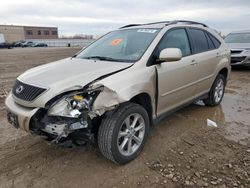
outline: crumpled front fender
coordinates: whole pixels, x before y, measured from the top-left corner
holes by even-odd
[[[122,103],[126,101],[126,99],[122,99],[122,98],[118,96],[118,94],[114,91],[104,86],[104,88],[103,90],[98,96],[94,102],[92,109],[96,114],[100,116],[106,112],[107,111],[114,109],[120,103]]]
[[[154,67],[145,68],[133,71],[129,70],[126,70],[111,76],[92,85],[94,87],[98,87],[102,86],[103,90],[99,94],[95,100],[92,107],[92,112],[99,116],[103,115],[107,111],[109,111],[115,108],[120,104],[131,100],[133,97],[143,93],[145,93],[149,95],[151,99],[153,109],[153,113],[155,111],[155,107],[154,102],[155,104],[156,85],[157,81],[156,80],[156,71]]]

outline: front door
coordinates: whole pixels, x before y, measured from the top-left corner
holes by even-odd
[[[191,52],[189,40],[185,28],[179,28],[172,30],[168,31],[163,37],[158,46],[156,52],[159,53],[162,49],[169,48],[179,48],[182,52],[183,57],[180,61],[170,62],[166,62],[156,65],[158,76],[159,85],[158,86],[158,101],[157,114],[159,115],[165,112],[175,108],[195,98],[196,85],[197,75],[197,64],[192,57]]]

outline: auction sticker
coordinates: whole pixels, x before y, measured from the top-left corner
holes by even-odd
[[[123,39],[119,38],[115,39],[111,41],[111,45],[113,46],[120,45],[118,44],[122,43]]]
[[[152,29],[140,29],[138,30],[137,31],[137,32],[150,33],[154,33],[158,30]]]

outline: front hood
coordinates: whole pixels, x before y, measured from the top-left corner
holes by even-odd
[[[51,63],[33,68],[27,71],[18,77],[18,81],[19,80],[24,83],[48,89],[48,90],[34,101],[30,102],[26,102],[21,100],[16,99],[16,102],[22,105],[32,107],[42,107],[52,98],[66,91],[77,89],[86,85],[96,79],[100,77],[120,70],[128,67],[132,65],[131,63],[124,63],[104,61],[99,61],[82,59],[74,58],[68,58],[62,60]]]
[[[228,47],[231,49],[250,49],[250,43],[227,43]]]

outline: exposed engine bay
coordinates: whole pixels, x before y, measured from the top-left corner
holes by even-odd
[[[99,88],[88,90],[71,92],[58,99],[54,99],[47,104],[45,109],[40,109],[34,116],[31,121],[30,128],[34,133],[42,136],[46,136],[47,140],[57,144],[61,144],[66,141],[76,143],[74,144],[80,145],[88,141],[94,141],[94,136],[93,132],[95,132],[92,126],[94,122],[98,119],[97,115],[92,111],[93,103],[98,95],[103,91],[103,87],[97,87]]]

